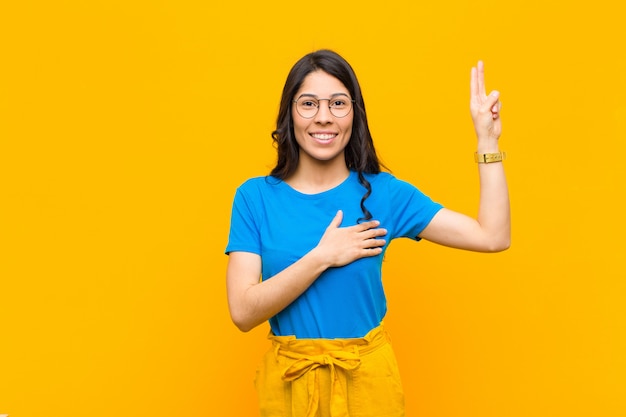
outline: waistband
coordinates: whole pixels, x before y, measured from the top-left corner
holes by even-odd
[[[318,370],[322,367],[326,367],[330,370],[331,396],[331,417],[348,417],[345,371],[355,370],[360,366],[362,357],[391,341],[382,324],[360,338],[330,339],[299,339],[294,336],[276,336],[270,333],[268,337],[272,342],[274,354],[289,359],[287,368],[282,373],[282,379],[287,382],[293,382],[304,377],[309,388],[308,410],[305,417],[314,417],[318,408],[320,392]]]
[[[339,338],[335,339],[313,338],[306,338],[300,339],[295,336],[276,336],[271,333],[267,337],[272,343],[277,353],[279,351],[284,353],[289,352],[296,354],[312,355],[321,354],[334,351],[357,351],[361,354],[365,354],[379,347],[390,340],[388,335],[384,328],[383,323],[367,333],[363,338]]]

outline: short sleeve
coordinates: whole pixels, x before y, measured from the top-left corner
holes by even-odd
[[[255,216],[254,203],[253,199],[243,186],[237,189],[233,202],[230,227],[229,238],[225,253],[228,254],[235,251],[242,251],[261,255],[261,245],[258,221]]]
[[[428,225],[437,212],[444,207],[440,204],[435,202],[410,183],[391,177],[388,186],[388,193],[393,213],[395,237],[407,237],[416,240],[421,240],[417,237]]]

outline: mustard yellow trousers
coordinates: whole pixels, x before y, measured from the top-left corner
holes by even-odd
[[[382,325],[370,331],[364,338],[344,339],[298,339],[293,336],[268,336],[273,346],[265,355],[257,371],[255,384],[259,397],[261,417],[404,417],[404,397],[396,360],[387,334]]]

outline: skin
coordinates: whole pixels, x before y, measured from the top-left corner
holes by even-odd
[[[245,252],[230,252],[227,270],[227,291],[232,321],[243,331],[248,331],[280,312],[300,295],[328,268],[342,266],[364,257],[380,255],[387,230],[375,220],[348,227],[340,227],[344,213],[339,210],[314,248],[300,259],[270,279],[260,282],[261,268],[261,256]],[[418,237],[450,247],[483,252],[494,252],[507,249],[510,244],[510,215],[508,191],[502,163],[478,164],[480,183],[480,200],[478,216],[474,218],[443,208]],[[344,150],[350,138],[353,117],[352,113],[342,119],[334,117],[326,105],[322,105],[313,119],[303,119],[293,108],[294,130],[300,149],[300,158],[297,170],[286,182],[298,191],[305,193],[318,193],[336,186],[347,178],[349,171],[345,163]],[[477,149],[479,153],[498,152],[498,142],[501,132],[499,92],[495,91],[486,95],[483,63],[479,62],[471,71],[470,94],[470,110],[477,137]],[[348,91],[339,80],[320,70],[307,75],[296,97],[303,93],[312,94],[320,98],[329,98],[333,94]],[[321,140],[314,138],[317,133],[333,134],[332,140]]]
[[[305,193],[317,193],[332,188],[340,183],[348,177],[349,171],[345,163],[344,152],[351,136],[354,115],[352,111],[346,116],[341,118],[333,116],[326,101],[321,101],[317,114],[309,119],[301,117],[294,108],[292,111],[295,137],[300,149],[299,163],[296,172],[285,181],[294,188]],[[299,97],[304,94],[309,94],[319,98],[329,98],[337,94],[343,93],[350,97],[349,92],[339,80],[322,71],[315,71],[307,76],[295,97]],[[334,136],[327,140],[316,139],[319,135]]]
[[[480,183],[480,201],[477,219],[446,209],[442,209],[420,235],[424,239],[450,247],[482,252],[495,252],[505,250],[510,246],[510,211],[507,185],[502,163],[478,164]],[[470,110],[477,138],[477,153],[499,152],[498,143],[502,128],[499,114],[501,107],[499,100],[499,92],[494,91],[487,95],[484,80],[484,64],[479,61],[477,66],[472,68],[470,87]]]

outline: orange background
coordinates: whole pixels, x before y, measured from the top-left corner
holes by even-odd
[[[396,241],[387,255],[384,273],[390,308],[386,322],[391,331],[407,394],[407,415],[432,417],[573,416],[613,417],[626,414],[626,285],[624,200],[626,119],[625,11],[610,0],[587,3],[532,1],[385,2],[374,6],[352,1],[315,2],[99,1],[4,1],[0,10],[0,411],[13,417],[186,416],[257,416],[253,379],[256,364],[267,347],[267,324],[243,335],[230,323],[225,298],[226,243],[233,192],[247,177],[266,174],[275,160],[270,138],[283,82],[292,63],[315,48],[334,48],[354,65],[364,90],[372,130],[380,156],[393,172],[452,209],[475,214],[478,195],[473,133],[468,108],[470,66],[479,58],[486,62],[487,86],[502,91],[505,150],[513,213],[513,247],[495,256],[456,251],[424,242]]]

